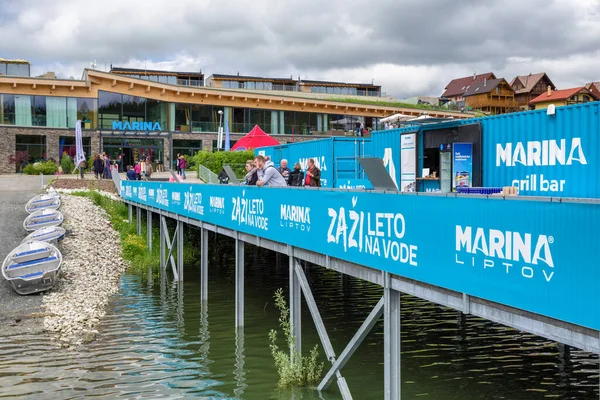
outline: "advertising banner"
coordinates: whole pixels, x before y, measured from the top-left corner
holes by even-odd
[[[597,284],[600,280],[600,254],[597,250],[600,205],[588,203],[549,202],[514,199],[510,200],[426,195],[415,196],[398,193],[375,193],[332,190],[319,190],[150,182],[122,181],[121,196],[125,199],[226,228],[287,244],[390,273],[594,329],[600,329],[600,307]]]
[[[416,141],[417,135],[414,133],[401,135],[400,157],[401,163],[401,169],[400,174],[401,178],[400,191],[405,192],[412,192],[416,191],[416,167],[417,163],[416,156]]]
[[[82,122],[81,120],[77,120],[76,122],[75,137],[76,142],[76,146],[75,167],[79,167],[80,162],[86,160],[86,156],[83,149],[82,140],[82,130],[81,126]]]
[[[453,190],[457,187],[472,187],[472,143],[454,143],[452,151],[453,157],[452,178],[453,176]]]

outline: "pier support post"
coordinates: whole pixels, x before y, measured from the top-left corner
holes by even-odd
[[[151,210],[147,210],[147,245],[149,252],[152,252],[152,225],[152,221],[153,213]]]
[[[177,228],[178,228],[176,233],[177,235],[177,259],[178,281],[183,283],[184,263],[184,256],[183,251],[184,247],[184,243],[183,239],[184,235],[184,224],[182,221],[178,221]]]
[[[137,235],[140,236],[141,234],[141,207],[137,206],[136,209],[136,215],[137,231]]]
[[[132,223],[133,215],[133,208],[132,204],[128,204],[128,222],[131,223]]]
[[[290,308],[290,321],[292,333],[295,338],[295,348],[300,354],[301,350],[301,343],[302,339],[301,330],[301,289],[300,284],[295,272],[295,260],[292,246],[288,246],[289,266],[289,288],[290,302],[289,300]],[[293,354],[292,349],[290,349],[290,358]]]
[[[387,400],[393,400],[400,399],[401,391],[401,383],[400,370],[401,362],[400,358],[401,348],[401,329],[400,312],[401,308],[400,297],[400,292],[393,290],[391,286],[391,275],[387,272],[383,272],[384,276],[384,381],[385,393],[384,398]]]
[[[162,222],[163,222],[164,217],[161,215],[159,215],[160,237],[160,271],[161,275],[163,274],[163,270],[164,270],[166,266],[165,259],[165,228]]]
[[[235,282],[236,286],[235,297],[235,301],[236,305],[235,310],[236,316],[235,327],[239,328],[244,326],[244,242],[239,239],[239,232],[236,232],[235,239]]]
[[[305,274],[298,260],[294,258],[295,272],[306,301],[308,307],[316,327],[323,348],[328,360],[333,364],[336,362],[336,356],[322,319]],[[335,373],[339,390],[344,400],[352,399],[346,380],[338,369]]]
[[[205,228],[201,228],[201,271],[200,275],[201,279],[201,300],[203,304],[207,301],[208,297],[208,240],[209,242],[208,235],[209,231]]]

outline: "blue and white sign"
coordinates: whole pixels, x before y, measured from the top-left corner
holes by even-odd
[[[597,250],[600,221],[600,205],[596,204],[435,196],[305,189],[244,187],[224,185],[186,185],[173,183],[122,181],[121,196],[126,199],[216,225],[299,247],[401,276],[594,329],[600,329],[600,304],[596,285],[600,280],[600,254]],[[131,188],[147,188],[135,191]]]
[[[112,121],[112,130],[129,131],[162,131],[161,126],[159,122],[140,122],[118,121]]]
[[[472,143],[454,143],[452,147],[453,161],[452,167],[453,171],[452,175],[453,179],[453,188],[460,187],[472,187]]]

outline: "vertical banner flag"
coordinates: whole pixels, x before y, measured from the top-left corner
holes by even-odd
[[[77,119],[76,124],[75,138],[76,140],[76,149],[75,166],[78,168],[81,161],[85,161],[86,159],[85,152],[84,154],[82,143],[82,132],[81,125],[82,121]]]
[[[453,181],[453,188],[460,187],[472,187],[472,143],[454,143],[453,146]]]
[[[224,150],[226,151],[230,151],[230,134],[229,127],[227,119],[225,121],[225,145]]]
[[[412,192],[416,191],[416,174],[417,170],[416,145],[417,135],[413,133],[401,135],[400,158],[401,162],[400,169],[400,191],[405,192]]]

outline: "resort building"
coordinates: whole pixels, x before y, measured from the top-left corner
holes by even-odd
[[[85,70],[81,79],[32,78],[26,75],[0,75],[0,173],[8,173],[20,170],[24,163],[48,159],[58,160],[64,151],[74,154],[74,128],[77,120],[82,120],[84,149],[87,155],[104,151],[124,165],[140,156],[148,156],[155,162],[169,164],[177,152],[190,154],[201,149],[216,149],[217,132],[220,127],[231,132],[232,143],[257,125],[283,143],[293,141],[308,140],[325,136],[354,134],[346,128],[361,124],[370,129],[379,129],[379,119],[397,113],[416,117],[424,114],[439,118],[471,118],[472,114],[456,112],[394,107],[368,102],[368,104],[310,97],[314,94],[297,91],[286,93],[257,89],[223,88],[224,79],[220,81],[222,87],[207,87],[199,84],[205,79],[201,73],[190,73],[113,68],[111,72],[102,72],[90,69]],[[23,67],[18,73],[30,72]],[[311,88],[322,87],[312,83]]]

